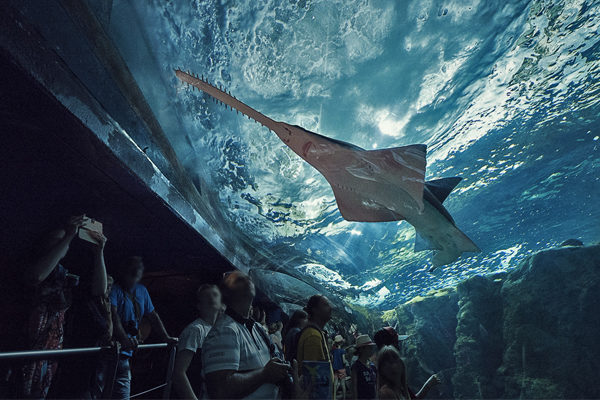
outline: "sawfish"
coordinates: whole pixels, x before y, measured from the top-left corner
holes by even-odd
[[[352,144],[324,136],[301,127],[272,119],[247,105],[222,88],[211,84],[203,77],[176,69],[175,73],[178,79],[207,94],[213,99],[259,123],[273,132],[295,153],[320,172],[331,186],[339,211],[345,220],[363,222],[381,222],[405,220],[415,228],[416,234],[414,251],[436,250],[432,261],[434,266],[444,265],[453,262],[464,252],[480,252],[479,248],[459,229],[442,203],[462,178],[456,177],[425,181],[427,147],[424,143],[384,149],[366,150]]]

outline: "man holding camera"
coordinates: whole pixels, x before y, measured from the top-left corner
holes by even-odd
[[[144,266],[141,257],[129,257],[125,261],[110,294],[110,298],[114,328],[114,336],[120,342],[123,349],[119,360],[113,389],[112,398],[119,399],[130,399],[131,374],[129,361],[138,345],[139,337],[138,330],[143,317],[148,318],[153,329],[161,339],[168,343],[176,343],[177,339],[169,336],[158,314],[155,310],[147,289],[139,283],[143,275]]]
[[[217,320],[204,342],[202,358],[209,398],[222,398],[227,399],[236,398],[277,399],[280,385],[291,384],[291,365],[283,361],[275,352],[263,327],[250,317],[250,311],[255,294],[255,287],[251,279],[239,270],[224,275],[221,289],[223,300],[228,309]]]

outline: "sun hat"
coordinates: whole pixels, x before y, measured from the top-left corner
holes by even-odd
[[[376,345],[371,339],[368,335],[361,335],[356,338],[356,342],[355,347],[358,348],[366,346],[376,346]]]
[[[340,335],[336,335],[334,339],[334,343],[340,343],[344,341],[344,338]]]

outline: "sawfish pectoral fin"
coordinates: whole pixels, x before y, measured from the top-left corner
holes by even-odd
[[[426,166],[426,146],[421,144],[378,150],[371,150],[363,152],[359,155],[367,162],[378,167],[379,171],[378,175],[379,179],[384,179],[386,185],[392,185],[405,192],[415,201],[421,211],[424,209],[423,199],[424,185],[424,181]]]
[[[433,265],[436,266],[446,265],[455,261],[460,257],[462,253],[469,252],[482,252],[479,248],[469,237],[456,227],[455,228],[453,236],[453,244],[450,248],[446,248],[442,250],[436,251],[432,261]]]
[[[481,249],[464,233],[459,229],[456,229],[459,231],[460,235],[458,245],[458,249],[462,252],[472,252],[476,253],[481,252]]]
[[[437,267],[445,265],[450,264],[455,261],[460,257],[461,253],[457,251],[443,250],[445,251],[437,251],[434,255],[432,259],[432,263],[434,267]]]
[[[415,232],[414,252],[419,252],[429,250],[442,250],[441,247],[437,246],[432,242],[417,232]]]
[[[348,188],[331,185],[335,196],[339,211],[344,219],[348,221],[367,222],[384,222],[404,220],[403,216],[355,193]]]

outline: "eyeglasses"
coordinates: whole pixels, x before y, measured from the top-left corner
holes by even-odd
[[[241,271],[237,270],[232,270],[234,271],[230,271],[223,273],[223,281],[224,281],[234,274],[238,274],[238,276],[235,280],[235,282],[236,282],[240,280],[246,280],[251,281],[251,278],[246,274]]]

